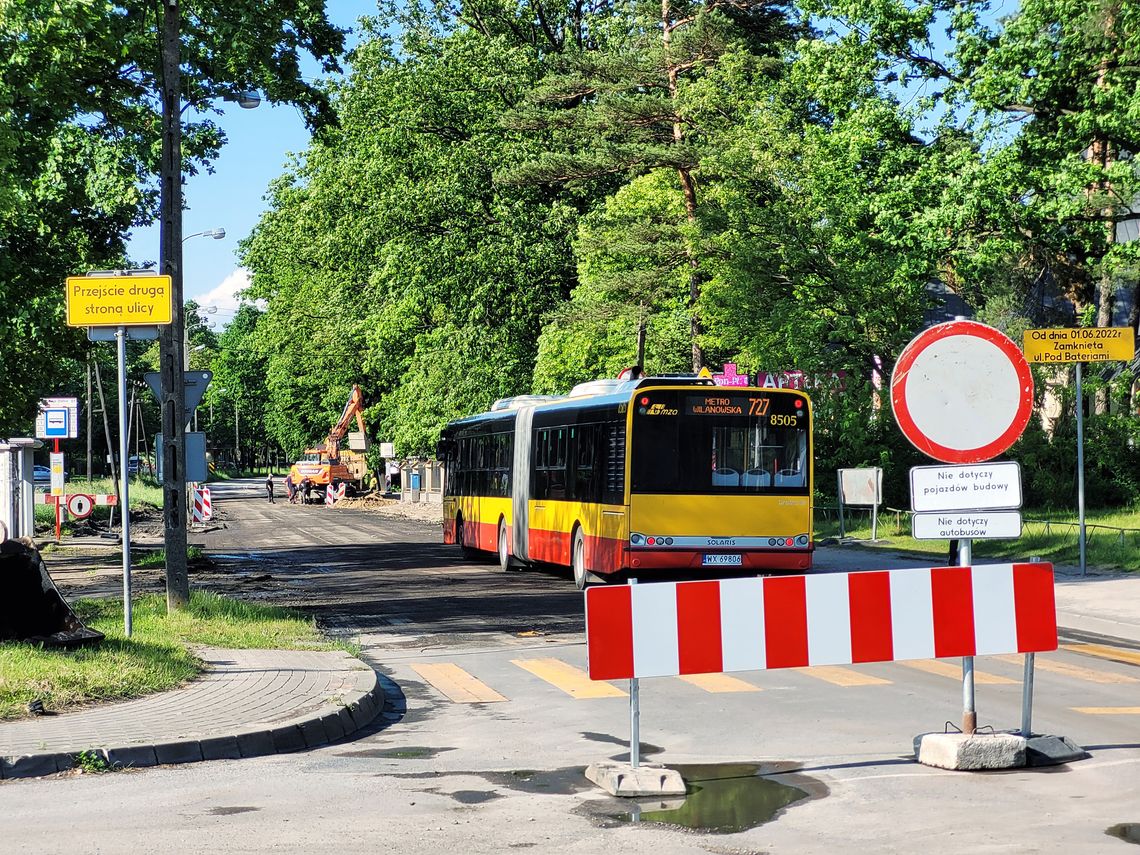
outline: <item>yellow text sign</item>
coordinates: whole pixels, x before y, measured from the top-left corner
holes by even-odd
[[[1052,364],[1086,362],[1125,361],[1131,360],[1135,353],[1135,338],[1131,328],[1057,328],[1028,330],[1024,332],[1023,345],[1024,353],[1029,363],[1042,364]]]
[[[170,276],[69,276],[66,281],[66,323],[70,326],[89,327],[112,326],[168,325],[172,320],[172,285]]]

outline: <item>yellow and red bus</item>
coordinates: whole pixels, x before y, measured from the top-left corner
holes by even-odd
[[[528,396],[498,401],[491,411],[450,423],[442,433],[438,456],[445,462],[444,540],[472,551],[496,552],[503,570],[538,562],[570,566],[579,589],[591,578],[633,570],[722,568],[746,572],[809,570],[813,551],[812,411],[809,397],[797,390],[717,387],[708,380],[687,375],[587,382],[562,399]]]

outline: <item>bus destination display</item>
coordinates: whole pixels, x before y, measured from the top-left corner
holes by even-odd
[[[771,398],[760,396],[712,394],[697,396],[686,396],[685,415],[704,416],[739,416],[762,417],[768,416]]]

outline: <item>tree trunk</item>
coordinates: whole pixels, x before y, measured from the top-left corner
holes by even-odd
[[[686,240],[685,251],[690,269],[689,278],[690,291],[688,305],[690,316],[690,329],[693,373],[699,373],[704,366],[704,358],[700,343],[700,336],[703,330],[699,315],[698,305],[701,292],[699,260],[691,239]],[[673,26],[671,0],[662,0],[661,13],[664,54],[668,69],[668,85],[671,102],[676,106],[678,90],[678,70],[669,58],[669,48]],[[684,195],[687,221],[691,231],[696,223],[697,199],[695,184],[689,168],[679,167],[677,171]],[[673,135],[674,143],[679,146],[683,140],[683,126],[674,108]]]
[[[1115,296],[1115,281],[1111,270],[1106,268],[1104,260],[1108,257],[1116,241],[1115,209],[1111,200],[1111,184],[1106,177],[1097,183],[1096,190],[1101,200],[1101,214],[1106,220],[1106,243],[1097,296],[1097,328],[1103,328],[1112,326]],[[1096,137],[1090,147],[1090,159],[1103,169],[1105,176],[1113,161],[1113,152],[1107,139]],[[1094,401],[1094,411],[1098,416],[1107,413],[1109,395],[1107,387],[1096,390]],[[1105,8],[1104,35],[1111,39],[1117,11],[1112,5]],[[1102,89],[1106,87],[1109,60],[1107,56],[1100,61],[1098,69],[1097,88]]]

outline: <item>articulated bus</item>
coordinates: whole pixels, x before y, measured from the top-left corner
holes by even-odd
[[[496,553],[503,570],[538,562],[570,566],[579,589],[592,579],[629,570],[640,574],[659,569],[731,569],[741,572],[810,570],[813,550],[812,412],[809,397],[795,390],[716,386],[706,379],[686,375],[586,382],[561,399],[529,396],[497,401],[491,411],[450,423],[441,434],[439,457],[445,462],[444,540],[465,550]]]

